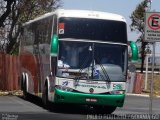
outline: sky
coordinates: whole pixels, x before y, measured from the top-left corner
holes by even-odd
[[[62,0],[62,8],[65,9],[75,9],[92,10],[101,11],[105,12],[109,12],[119,14],[125,17],[125,18],[127,22],[127,26],[128,40],[136,41],[139,35],[139,33],[137,32],[131,32],[129,25],[131,24],[131,19],[128,17],[130,17],[132,12],[137,8],[135,7],[143,1],[144,0]],[[153,11],[160,12],[160,0],[152,0],[151,7],[151,11]],[[156,43],[156,53],[159,52],[160,54],[160,43]]]

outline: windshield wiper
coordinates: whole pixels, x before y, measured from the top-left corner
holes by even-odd
[[[96,70],[94,63],[95,65],[94,61],[95,63],[94,59],[95,61],[94,48],[95,50],[94,45],[93,43],[92,48],[88,48],[91,49],[89,50],[93,52],[90,54],[89,55],[89,56],[84,58],[84,61],[81,67],[80,68],[79,73],[82,74],[82,72],[84,68],[84,67],[89,60],[91,55],[92,55],[92,67],[91,65],[92,70],[90,71],[92,71],[91,76],[92,80],[94,77],[94,72],[93,74],[94,70]],[[103,74],[104,72],[105,78],[103,75],[100,74],[100,75],[102,79],[102,80],[106,80],[104,79],[106,78],[109,83],[110,81],[110,80],[109,76],[107,72],[102,64],[99,64],[102,70]],[[79,79],[85,76],[79,76],[74,79]],[[97,59],[98,63],[100,63],[100,61],[98,57]]]
[[[104,77],[103,77],[104,79],[105,80],[106,77],[107,79],[107,81],[110,82],[111,81],[107,72],[102,64],[100,64],[100,61],[98,57],[97,56],[97,60],[101,68],[103,73],[104,73],[105,76],[105,79]],[[102,76],[104,75],[100,76],[102,77]]]

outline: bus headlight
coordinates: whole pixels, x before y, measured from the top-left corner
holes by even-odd
[[[110,91],[110,94],[124,94],[126,92],[123,90],[117,90],[113,91]]]
[[[73,89],[65,86],[57,85],[55,88],[65,91],[71,92],[72,90],[73,92]]]

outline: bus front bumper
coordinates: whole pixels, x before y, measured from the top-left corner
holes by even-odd
[[[93,105],[102,105],[109,106],[122,107],[124,103],[125,95],[126,94],[113,94],[115,95],[109,94],[91,94],[85,93],[69,92],[58,89],[55,89],[54,94],[53,102],[58,103],[71,103],[76,104]]]

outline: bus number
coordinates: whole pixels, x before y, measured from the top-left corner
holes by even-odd
[[[122,90],[122,84],[113,84],[113,90]]]

